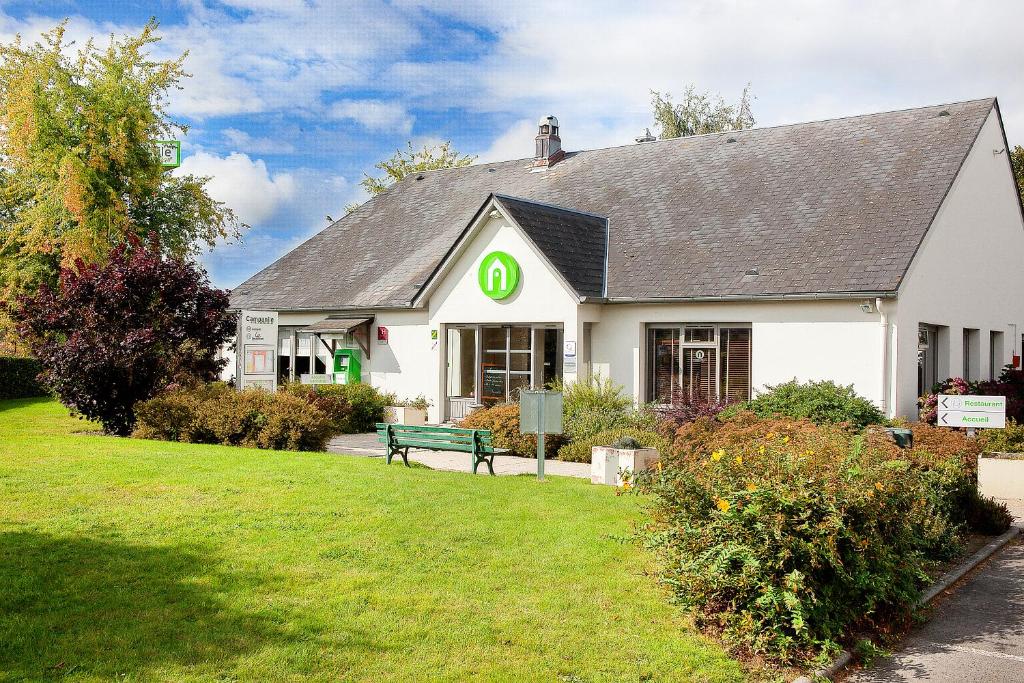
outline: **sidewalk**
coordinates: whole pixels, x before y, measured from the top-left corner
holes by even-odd
[[[926,680],[936,682],[965,683],[971,681],[984,681],[988,683],[1018,683],[1024,680],[1024,541],[1020,537],[984,564],[973,576],[969,576],[945,598],[941,598],[926,624],[905,639],[893,656],[879,660],[871,667],[845,678],[848,682],[871,683]],[[1018,525],[1024,524],[1024,500],[1007,500],[1008,504],[1016,516]]]
[[[464,472],[472,472],[470,457],[467,453],[410,449],[409,459],[437,470]],[[333,438],[327,448],[328,452],[384,458],[384,447],[378,442],[376,433],[344,435]],[[497,475],[537,475],[537,459],[498,455],[494,459],[494,470]],[[590,464],[568,462],[552,459],[545,459],[545,475],[574,477],[586,479],[590,478]],[[477,474],[487,474],[486,464],[478,466]],[[393,460],[392,466],[403,466],[399,456],[397,465]]]

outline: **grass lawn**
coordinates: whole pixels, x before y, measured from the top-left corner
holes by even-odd
[[[581,480],[552,477],[543,485],[528,477],[494,477],[385,466],[382,460],[315,453],[287,453],[121,439],[72,433],[89,427],[51,400],[0,401],[0,680],[270,680],[733,681],[743,679],[739,666],[693,630],[644,573],[647,560],[640,549],[618,540],[639,516],[638,501]]]

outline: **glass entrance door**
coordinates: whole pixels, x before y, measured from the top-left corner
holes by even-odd
[[[481,403],[487,406],[516,399],[518,390],[531,387],[532,381],[532,329],[528,326],[484,326],[481,331],[482,347],[480,371],[481,383]]]

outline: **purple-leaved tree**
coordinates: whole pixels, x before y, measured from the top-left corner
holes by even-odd
[[[78,262],[74,268],[62,270],[56,291],[43,284],[35,294],[20,298],[12,314],[21,335],[43,366],[42,379],[72,411],[101,423],[107,433],[129,435],[135,425],[134,406],[139,401],[148,399],[170,384],[215,380],[225,361],[217,359],[217,350],[235,334],[235,321],[228,311],[228,292],[211,287],[204,271],[185,258],[162,256],[160,246],[153,238],[148,245],[135,240],[115,248],[103,265]]]

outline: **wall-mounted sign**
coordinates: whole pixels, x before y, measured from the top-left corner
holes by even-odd
[[[378,344],[383,345],[387,345],[389,342],[389,332],[387,327],[383,326],[377,326],[377,340]]]
[[[277,372],[278,312],[274,311],[241,311],[239,340],[241,365],[239,369],[241,389],[256,387],[272,391],[276,390]]]
[[[173,168],[181,166],[181,142],[176,140],[161,140],[156,143],[159,158],[162,166],[166,168]]]
[[[487,296],[495,300],[505,299],[515,291],[518,285],[520,277],[520,271],[518,263],[511,255],[501,251],[495,251],[486,255],[481,262],[478,273],[479,284],[482,292]]]
[[[577,373],[577,342],[574,340],[565,340],[563,348],[563,373]]]
[[[436,329],[431,329],[431,340],[436,342],[439,338],[439,331]]]
[[[1002,396],[948,395],[938,395],[938,405],[937,424],[941,426],[975,428],[1005,428],[1006,398]]]

